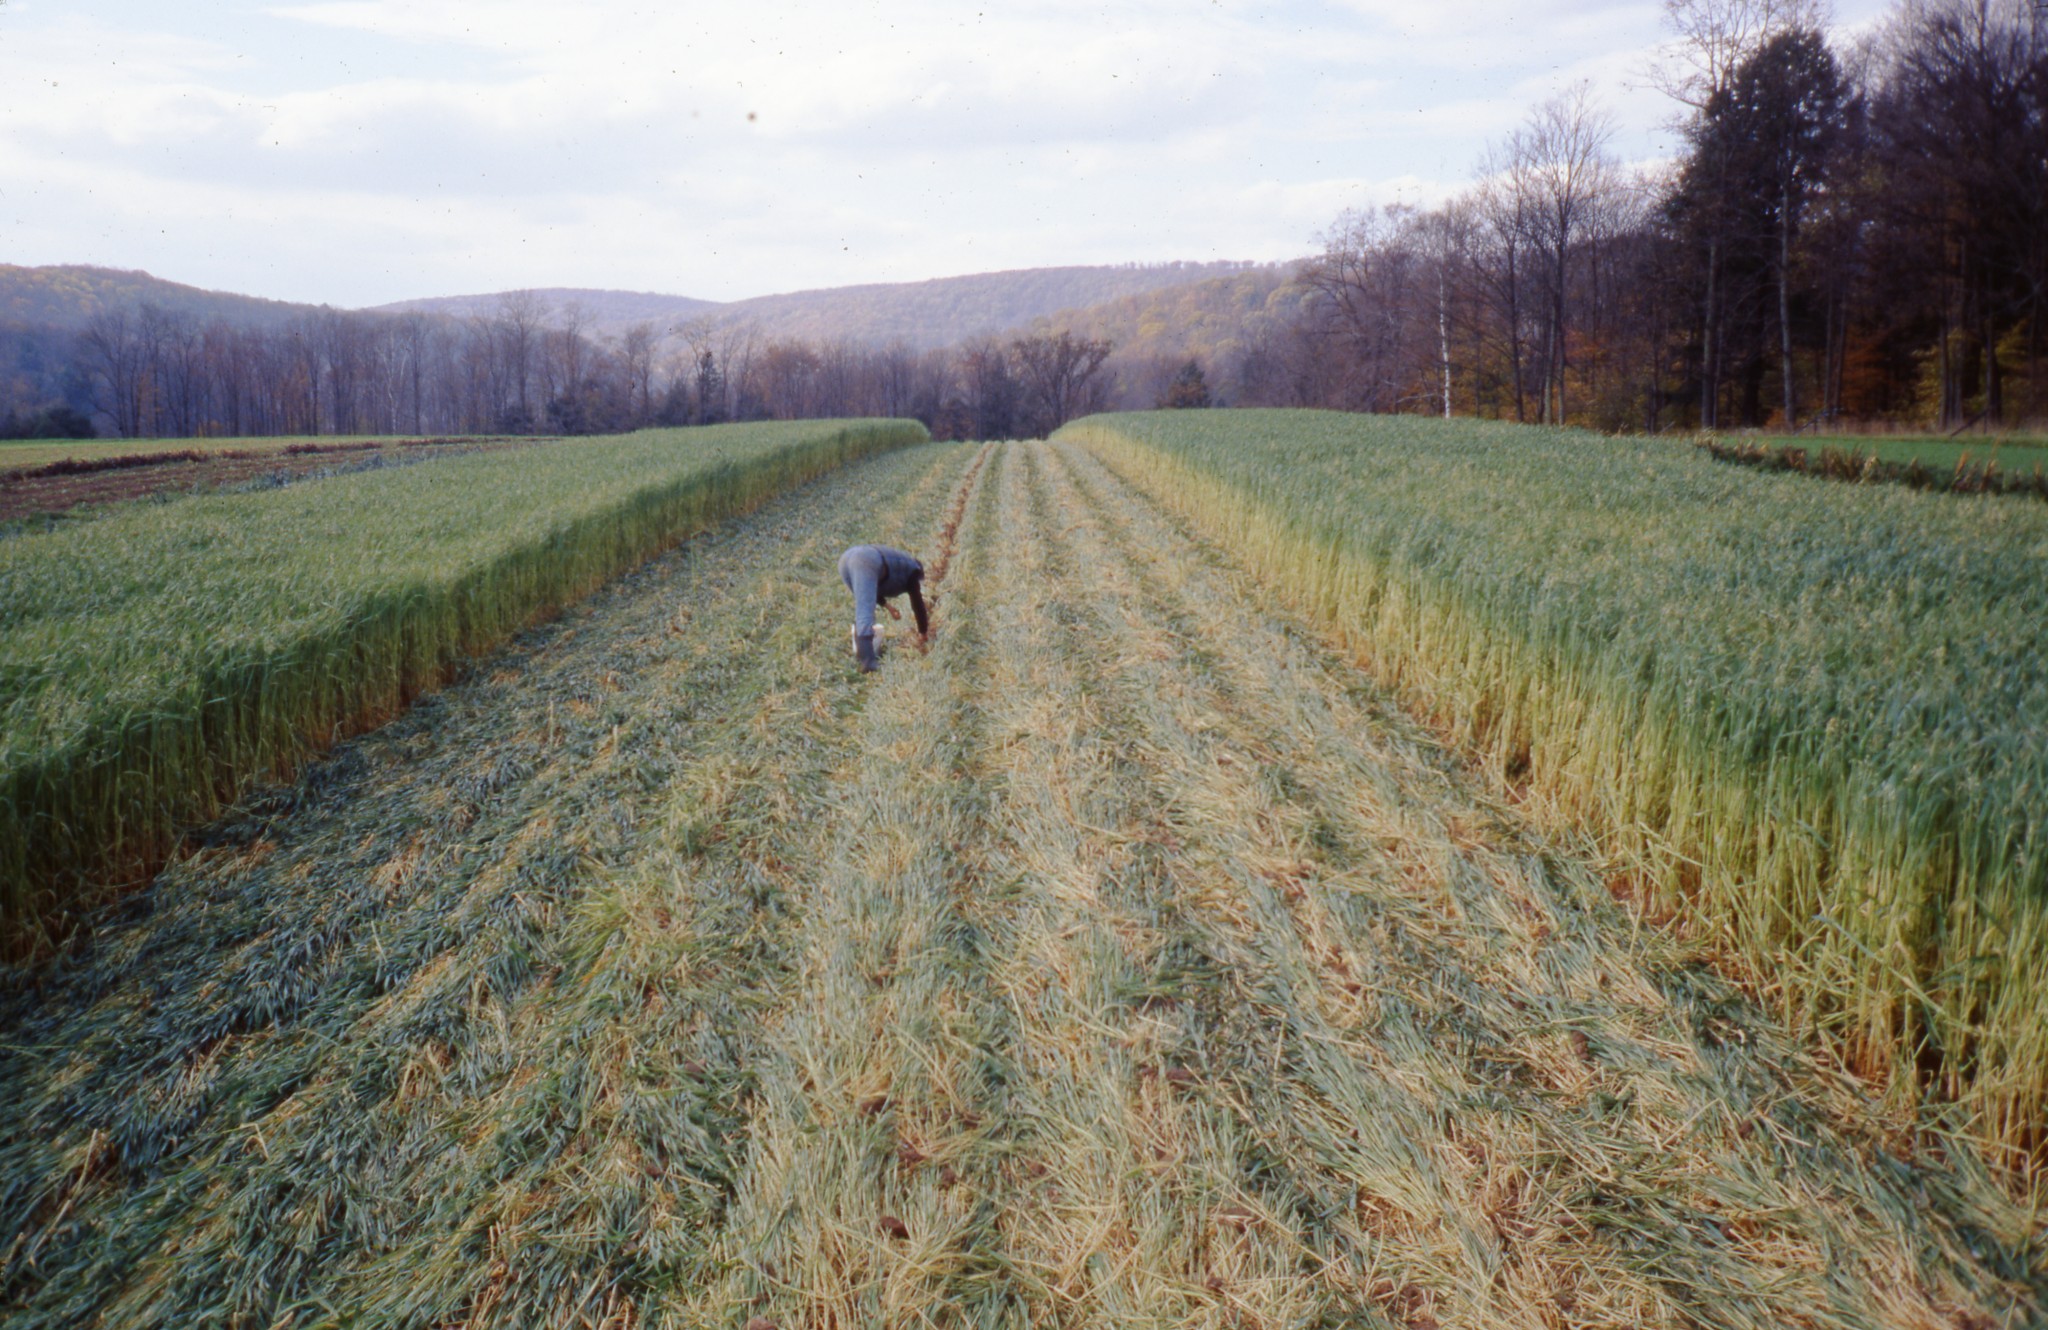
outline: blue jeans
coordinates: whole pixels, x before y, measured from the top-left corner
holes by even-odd
[[[880,550],[871,545],[850,547],[839,560],[839,573],[854,597],[854,634],[856,638],[872,636],[875,626],[875,613],[880,582],[884,572],[884,561]]]

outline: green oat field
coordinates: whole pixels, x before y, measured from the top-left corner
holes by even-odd
[[[1218,521],[1234,466],[1304,448],[1352,478],[1399,460],[1403,442],[1218,411],[1198,428],[1101,419],[1049,442],[888,446],[782,488],[517,634],[392,720],[235,797],[154,879],[101,908],[68,947],[0,974],[0,1321],[12,1326],[1171,1327],[2031,1327],[2048,1318],[2048,1239],[2037,1186],[1972,1125],[1842,1066],[1822,1010],[1754,982],[1716,929],[1683,928],[1684,875],[1617,895],[1629,838],[1536,789],[1554,734],[1510,772],[1484,724],[1441,704],[1460,677],[1477,700],[1496,667],[1480,649],[1389,673],[1336,590],[1366,585],[1287,561]],[[934,567],[933,640],[891,623],[880,673],[854,671],[836,555],[866,539],[904,546]],[[1399,495],[1314,472],[1291,470],[1303,531],[1339,509],[1389,526]],[[1799,482],[1698,461],[1700,482],[1764,496]],[[1481,483],[1488,453],[1476,444],[1432,475]],[[1416,601],[1423,647],[1466,630]],[[1574,604],[1607,593],[1612,563],[1590,558]],[[1898,505],[1964,502],[1896,490]]]

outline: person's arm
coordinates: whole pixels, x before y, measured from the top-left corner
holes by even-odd
[[[908,592],[920,639],[928,637],[929,629],[927,607],[921,591],[921,578],[912,582]]]

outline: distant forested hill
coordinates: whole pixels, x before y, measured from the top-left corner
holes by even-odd
[[[769,386],[770,368],[806,374],[831,355],[883,353],[899,346],[919,354],[989,335],[1003,341],[1055,325],[1114,342],[1118,353],[1108,367],[1122,404],[1150,405],[1157,380],[1193,355],[1214,373],[1243,359],[1243,348],[1300,301],[1290,264],[1172,263],[1035,269],[781,294],[723,303],[663,294],[558,288],[408,301],[367,311],[346,311],[204,290],[138,272],[81,266],[0,266],[0,422],[67,404],[113,428],[116,377],[129,397],[160,404],[168,392],[191,411],[118,428],[242,431],[244,413],[208,403],[231,385],[278,381],[311,364],[316,378],[330,378],[324,412],[334,413],[337,392],[361,390],[363,368],[440,355],[448,392],[460,391],[447,345],[467,339],[487,360],[520,351],[542,362],[522,362],[546,389],[542,407],[552,409],[559,374],[590,373],[596,359],[551,360],[564,342],[501,338],[506,326],[575,328],[590,357],[632,359],[633,369],[604,365],[636,380],[637,408],[618,418],[652,416],[658,391],[672,394],[678,330],[707,326],[732,330],[719,338],[718,361],[738,378],[717,380],[729,396],[751,372],[746,399],[727,404],[732,411],[797,410],[795,388]],[[651,342],[624,336],[642,325],[656,333]],[[526,402],[523,427],[537,427],[540,415]],[[309,419],[288,428],[322,428]]]
[[[144,303],[207,320],[219,315],[234,323],[277,324],[310,306],[202,289],[157,278],[145,272],[76,265],[28,267],[0,263],[0,326],[16,328],[50,327],[74,330],[85,326],[95,314],[108,310],[132,309]]]
[[[749,326],[765,338],[824,342],[849,340],[877,347],[899,342],[918,350],[947,346],[977,335],[1006,332],[1055,313],[1251,270],[1241,262],[1039,268],[971,275],[908,283],[873,284],[771,295],[724,303],[658,294],[560,288],[533,291],[532,295],[556,313],[577,305],[594,333],[616,335],[636,322],[651,322],[662,332],[699,318]],[[505,293],[410,300],[377,308],[392,312],[417,309],[461,316],[495,311],[506,298]]]
[[[1109,341],[1115,350],[1105,366],[1111,404],[1120,408],[1150,408],[1156,404],[1167,381],[1191,358],[1201,366],[1214,391],[1235,402],[1244,387],[1236,381],[1248,357],[1261,342],[1293,326],[1310,291],[1298,280],[1299,262],[1245,266],[1202,280],[1130,294],[1080,308],[1063,308],[1004,333],[1006,337],[1029,332],[1067,330],[1079,336]]]
[[[877,345],[900,341],[918,350],[950,345],[975,336],[1003,332],[1055,313],[1217,278],[1246,269],[1245,263],[1224,262],[1045,268],[989,273],[911,283],[858,286],[762,297],[727,306],[733,315],[756,322],[767,333],[817,341],[853,336]]]
[[[58,404],[89,412],[93,399],[76,354],[76,337],[98,314],[131,311],[146,303],[206,323],[218,317],[236,325],[272,327],[308,310],[308,306],[207,290],[160,279],[143,272],[78,265],[23,266],[0,263],[0,424],[13,412],[27,413]]]
[[[1220,358],[1231,352],[1249,329],[1272,319],[1293,319],[1307,290],[1296,283],[1297,264],[1272,264],[1245,268],[1224,276],[1121,297],[1082,308],[1064,308],[1032,322],[1047,329],[1065,328],[1079,335],[1110,340],[1121,354],[1137,357]]]

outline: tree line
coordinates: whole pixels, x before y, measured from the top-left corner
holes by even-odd
[[[1298,317],[1262,331],[1221,368],[1235,402],[1486,416],[1617,429],[1807,425],[1871,418],[1986,427],[2048,416],[2048,33],[2048,7],[2025,0],[1908,0],[1873,37],[1846,51],[1832,44],[1810,0],[1667,0],[1681,58],[1660,77],[1682,110],[1684,153],[1668,170],[1628,172],[1610,152],[1613,125],[1583,84],[1537,107],[1520,128],[1488,151],[1472,187],[1438,208],[1382,207],[1343,214],[1300,279],[1311,292]]]
[[[917,417],[940,437],[1040,435],[1105,404],[1100,371],[1110,345],[1062,330],[977,340],[957,348],[918,352],[900,344],[877,348],[855,342],[763,337],[746,325],[702,321],[671,330],[639,322],[615,337],[593,336],[579,307],[550,308],[528,291],[503,297],[490,312],[467,317],[319,310],[270,326],[253,326],[144,304],[97,314],[76,338],[74,375],[86,385],[99,423],[121,437],[254,436],[310,434],[578,434],[729,421],[856,416]]]

